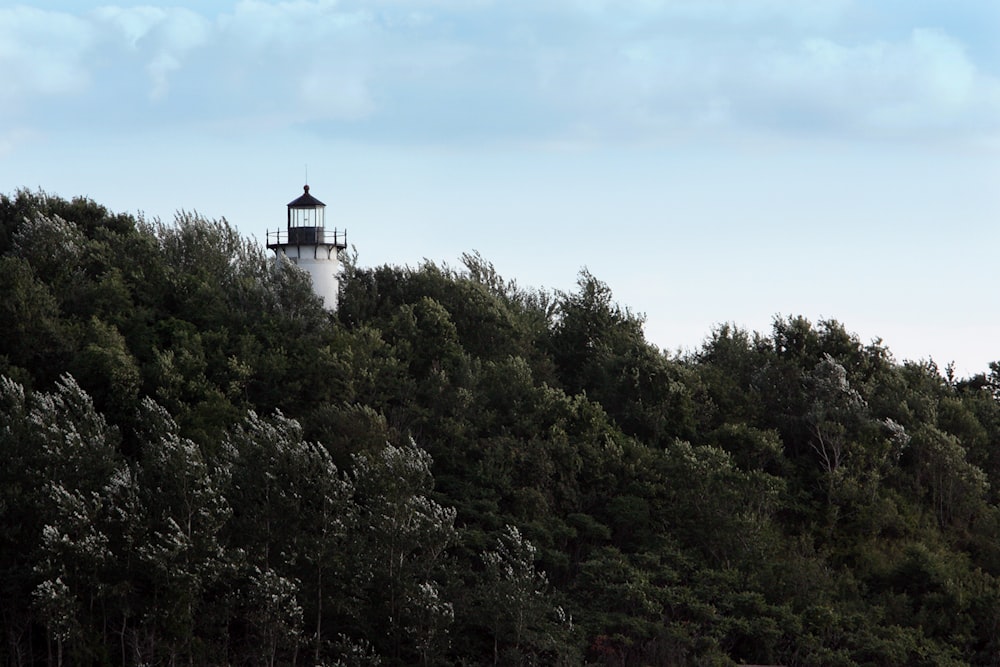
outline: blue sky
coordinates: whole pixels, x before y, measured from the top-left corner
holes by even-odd
[[[38,188],[63,196],[86,195],[111,208],[170,220],[178,208],[225,218],[256,239],[284,223],[284,205],[300,193],[307,164],[312,193],[327,203],[327,224],[346,228],[363,264],[416,264],[425,258],[456,265],[462,252],[477,250],[506,276],[526,285],[570,290],[583,266],[609,284],[619,302],[647,315],[646,337],[668,351],[693,349],[721,321],[765,332],[776,314],[838,319],[865,341],[881,337],[899,360],[931,358],[967,376],[1000,359],[1000,41],[1000,4],[993,0],[919,1],[887,0],[536,0],[218,1],[98,4],[73,0],[0,7],[0,189]]]

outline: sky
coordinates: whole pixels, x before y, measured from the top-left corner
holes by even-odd
[[[953,364],[959,377],[985,371],[1000,355],[1000,8],[996,0],[349,0],[212,0],[103,4],[76,0],[0,5],[0,193],[36,188],[61,197],[86,196],[111,209],[171,221],[179,209],[226,220],[258,241],[285,223],[285,207],[309,181],[311,193],[326,203],[326,225],[345,230],[362,266],[417,265],[426,259],[459,267],[462,253],[476,251],[522,286],[572,291],[583,268],[609,285],[617,302],[646,317],[646,339],[670,353],[692,352],[722,322],[767,334],[775,315],[838,320],[865,343],[880,339],[898,359]]]

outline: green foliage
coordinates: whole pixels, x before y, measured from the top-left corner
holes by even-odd
[[[579,292],[559,296],[556,319],[549,341],[559,378],[568,394],[585,393],[602,405],[625,432],[653,445],[678,437],[693,437],[696,383],[681,367],[645,341],[642,332],[643,319],[614,304],[609,287],[584,270],[578,281]]]
[[[36,378],[43,383],[53,382],[58,375],[57,369],[63,369],[71,355],[72,343],[67,323],[60,319],[58,303],[49,286],[37,278],[30,264],[24,259],[12,256],[1,256],[0,261],[0,293],[4,294],[0,302],[0,363],[5,373],[31,385]]]
[[[434,662],[447,649],[449,627],[454,619],[453,605],[442,597],[438,578],[443,552],[455,539],[455,511],[439,504],[427,496],[432,491],[431,458],[412,441],[402,448],[388,445],[379,452],[354,456],[353,479],[358,515],[358,527],[349,546],[353,566],[352,615],[359,628],[364,628],[369,641],[384,654],[411,664],[417,655],[423,663]],[[417,653],[408,655],[407,648]]]
[[[477,593],[478,612],[493,638],[493,660],[495,664],[574,664],[579,658],[570,642],[572,629],[566,612],[552,601],[547,576],[536,568],[537,550],[514,526],[508,525],[497,538],[493,549],[484,552],[481,556],[485,570],[482,584]]]
[[[346,536],[353,523],[354,510],[350,503],[351,484],[340,475],[328,451],[320,445],[304,440],[300,425],[278,414],[267,421],[252,413],[229,434],[226,445],[225,476],[226,496],[234,511],[225,528],[238,589],[237,606],[250,621],[245,649],[248,659],[264,654],[272,664],[281,655],[294,655],[299,642],[312,643],[314,659],[320,663],[329,617],[344,611],[336,596],[343,593],[337,583],[348,574],[343,557]],[[313,629],[311,642],[307,641],[306,627]],[[311,590],[315,595],[304,595],[304,590]],[[306,617],[314,622],[305,627]]]
[[[0,623],[4,664],[254,664],[927,665],[996,664],[1000,644],[1000,361],[981,375],[959,380],[930,362],[897,362],[879,340],[865,344],[836,321],[777,316],[767,333],[719,325],[694,354],[672,357],[645,341],[642,318],[614,302],[610,288],[585,270],[569,294],[521,288],[474,252],[461,257],[461,266],[363,267],[347,262],[338,312],[326,312],[301,270],[272,260],[227,222],[182,212],[171,224],[112,214],[93,202],[24,191],[0,198]]]

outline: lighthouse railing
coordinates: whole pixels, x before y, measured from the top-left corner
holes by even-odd
[[[283,245],[332,245],[344,250],[347,246],[347,234],[346,230],[327,229],[319,227],[298,227],[282,230],[267,231],[266,237],[268,247]]]

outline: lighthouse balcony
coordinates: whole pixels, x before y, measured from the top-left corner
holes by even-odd
[[[322,227],[292,227],[285,230],[267,231],[267,247],[272,248],[285,245],[324,245],[333,246],[344,250],[347,246],[347,236],[346,231],[328,230]]]

